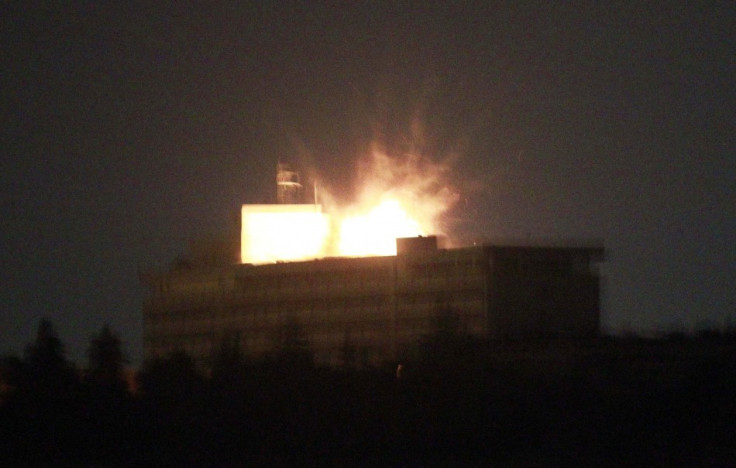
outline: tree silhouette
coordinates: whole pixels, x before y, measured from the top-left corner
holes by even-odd
[[[49,465],[55,460],[77,460],[84,453],[85,435],[79,381],[75,371],[65,356],[64,347],[51,322],[44,318],[39,324],[34,341],[26,347],[23,360],[11,361],[16,387],[0,425],[10,428],[7,432],[0,432],[0,438],[6,445],[0,449],[4,456],[3,460],[12,465],[14,459],[26,465]]]
[[[135,439],[134,434],[140,434],[141,426],[136,419],[135,406],[127,391],[127,386],[123,376],[123,367],[126,361],[119,336],[111,330],[108,325],[104,325],[97,334],[92,337],[87,351],[88,361],[88,368],[84,379],[85,417],[86,432],[85,437],[86,446],[90,449],[88,455],[91,465],[103,465],[117,459],[131,459],[130,445]]]
[[[122,374],[124,365],[126,361],[122,349],[122,345],[119,336],[111,331],[108,325],[104,325],[98,334],[92,338],[88,351],[88,357],[89,363],[86,378],[87,383],[96,387],[119,390],[120,391],[125,389],[125,385]]]
[[[59,395],[73,386],[77,381],[76,374],[66,359],[64,347],[51,322],[46,319],[42,319],[38,328],[35,342],[28,346],[25,353],[25,365],[27,382],[31,391],[41,397]]]
[[[143,394],[172,407],[191,404],[192,398],[201,390],[203,379],[190,355],[182,350],[176,350],[166,356],[146,361],[138,376],[140,388]]]
[[[48,369],[61,368],[66,366],[66,360],[64,354],[64,347],[55,330],[51,322],[47,319],[42,319],[38,327],[35,342],[27,347],[25,357],[29,366],[43,367]]]
[[[141,398],[151,410],[148,416],[152,418],[154,433],[153,445],[161,446],[155,451],[158,458],[149,463],[156,466],[198,466],[213,463],[212,454],[208,449],[207,433],[212,426],[205,416],[212,402],[203,396],[204,379],[198,370],[194,360],[184,350],[177,350],[165,356],[152,359],[145,362],[138,376]],[[203,459],[205,451],[209,453],[210,460]]]

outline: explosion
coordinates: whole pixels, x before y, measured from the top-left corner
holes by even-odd
[[[329,189],[322,187],[320,199],[330,216],[322,213],[322,205],[244,205],[241,250],[243,263],[305,260],[330,256],[357,256],[396,255],[396,238],[444,234],[439,218],[457,201],[457,195],[446,181],[447,166],[412,153],[401,157],[391,156],[374,147],[368,157],[358,165],[358,178],[361,184],[356,202],[348,204],[331,195]]]
[[[412,237],[426,234],[417,221],[409,215],[396,199],[385,199],[366,214],[349,216],[342,220],[340,225],[338,251],[343,256],[396,255],[396,246],[395,239],[399,237]]]
[[[358,176],[362,183],[357,203],[338,211],[339,227],[337,235],[337,254],[345,256],[396,255],[396,238],[444,233],[439,218],[455,203],[457,196],[445,181],[447,167],[412,153],[401,158],[393,157],[374,147],[369,157],[360,164]]]

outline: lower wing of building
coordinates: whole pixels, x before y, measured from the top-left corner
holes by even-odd
[[[422,338],[437,331],[442,316],[451,314],[458,332],[490,340],[512,340],[551,337],[579,338],[598,335],[600,325],[599,276],[595,267],[603,258],[603,248],[484,246],[453,249],[438,249],[433,238],[403,239],[397,256],[352,258],[331,258],[308,261],[259,265],[187,266],[144,276],[150,294],[143,308],[145,358],[160,357],[174,351],[185,351],[204,367],[220,344],[234,338],[245,354],[254,357],[266,356],[296,337],[309,347],[317,363],[334,366],[345,364],[347,348],[357,365],[374,365],[389,361],[396,362],[407,356]]]

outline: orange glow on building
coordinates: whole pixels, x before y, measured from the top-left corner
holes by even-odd
[[[321,211],[321,205],[301,204],[242,205],[241,247],[241,262],[256,264],[283,261],[291,261],[308,260],[325,256],[329,237],[329,217]]]
[[[331,224],[329,215],[322,213],[321,206],[308,204],[290,205],[242,205],[241,258],[242,263],[260,264],[287,261],[297,261],[334,256],[362,257],[367,256],[396,255],[396,239],[402,237],[413,237],[427,234],[418,222],[409,215],[397,200],[386,199],[362,214],[358,213],[337,217],[335,224]]]
[[[277,205],[242,205],[241,262],[256,264],[308,260],[333,256],[352,257],[396,255],[396,238],[445,234],[438,219],[457,201],[457,195],[446,181],[447,166],[413,154],[390,156],[376,147],[358,163],[356,179],[360,181],[356,199],[347,203],[330,193],[329,186],[321,184],[319,200],[316,191],[314,198],[321,204],[298,204],[302,187],[298,173],[286,164],[279,163],[277,171]]]
[[[338,250],[341,256],[396,255],[396,239],[402,237],[414,237],[427,234],[421,227],[418,222],[409,215],[398,201],[394,199],[386,199],[365,214],[348,216],[343,219],[340,224]]]

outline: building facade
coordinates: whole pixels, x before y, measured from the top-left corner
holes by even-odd
[[[509,340],[550,337],[575,338],[597,336],[600,324],[599,276],[595,267],[603,258],[603,248],[484,246],[440,250],[434,237],[398,239],[396,256],[354,258],[327,258],[318,260],[257,265],[187,265],[164,272],[146,274],[143,278],[151,293],[143,308],[145,358],[161,356],[182,349],[205,367],[219,343],[235,338],[245,354],[256,357],[273,352],[295,329],[313,353],[316,363],[333,366],[345,364],[345,349],[352,349],[356,365],[371,365],[402,359],[422,337],[435,331],[440,314],[453,313],[461,332],[491,340]]]

